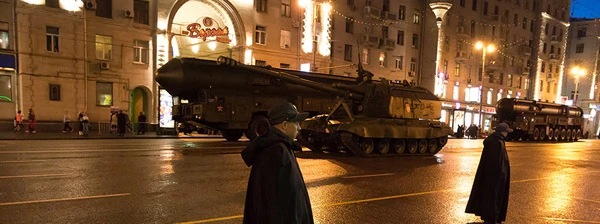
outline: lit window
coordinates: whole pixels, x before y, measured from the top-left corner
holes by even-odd
[[[379,64],[381,67],[385,67],[387,66],[386,59],[386,54],[385,52],[381,52],[379,58]]]
[[[133,53],[133,59],[134,63],[139,63],[148,64],[149,60],[149,43],[148,41],[138,40],[134,40]]]
[[[459,84],[458,81],[454,87],[453,92],[453,100],[459,100]]]
[[[362,49],[362,53],[361,62],[364,64],[368,64],[369,62],[369,49],[365,48]]]
[[[419,24],[420,22],[420,13],[416,12],[415,13],[413,17],[413,23],[415,24]]]
[[[489,89],[488,94],[487,92],[487,96],[486,103],[489,104],[487,105],[492,104],[493,90],[494,89]]]
[[[98,35],[96,35],[96,58],[99,59],[108,60],[112,59],[112,37],[108,36]]]
[[[58,27],[46,26],[46,43],[47,51],[54,52],[59,52],[59,29]]]
[[[96,96],[97,100],[96,104],[99,106],[112,106],[113,100],[113,92],[112,94],[113,88],[113,83],[103,82],[97,82],[96,85]]]
[[[290,48],[291,38],[291,32],[286,30],[281,30],[280,35],[280,47],[285,49],[289,49]]]

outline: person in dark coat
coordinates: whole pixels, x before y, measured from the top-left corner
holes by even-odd
[[[484,146],[483,150],[472,188],[468,203],[467,202],[466,212],[480,216],[484,223],[500,223],[506,220],[506,216],[509,196],[510,180],[510,169],[509,160],[505,145],[505,138],[509,132],[514,131],[505,123],[499,123],[496,128],[494,133],[487,137],[483,142]]]
[[[144,135],[146,131],[146,126],[147,118],[144,114],[144,112],[140,112],[140,114],[138,116],[138,125],[137,134],[140,135]]]
[[[125,132],[126,132],[128,116],[126,114],[125,115],[121,109],[117,115],[117,131],[119,136],[124,136]]]
[[[310,200],[300,168],[292,150],[301,150],[301,146],[294,141],[300,129],[299,123],[308,117],[308,113],[299,113],[294,105],[290,103],[283,103],[272,108],[269,113],[270,121],[272,125],[267,133],[257,138],[246,148],[241,153],[244,161],[247,165],[252,167],[248,183],[245,203],[243,223],[248,224],[314,224]]]

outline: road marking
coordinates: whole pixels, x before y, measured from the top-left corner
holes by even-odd
[[[364,175],[351,176],[341,177],[341,178],[345,179],[362,178],[373,177],[388,176],[395,175],[395,173],[386,173],[382,174],[378,174]]]
[[[208,219],[195,221],[185,222],[181,222],[177,224],[187,224],[204,223],[220,221],[235,219],[243,218],[243,215],[236,215],[234,216],[222,217],[218,218]]]
[[[396,195],[381,197],[365,199],[348,201],[328,204],[318,205],[312,206],[312,208],[329,207],[344,205],[363,203],[394,199],[416,196],[426,195],[438,193],[450,192],[460,190],[458,189],[444,189],[442,190],[437,190],[425,192],[412,193],[408,194]],[[183,224],[204,223],[243,218],[243,215],[234,215],[236,216],[231,216],[215,218],[194,221],[184,222],[179,223]],[[558,177],[556,176],[551,176],[547,177],[521,180],[511,181],[511,183],[519,183],[540,180],[548,179]],[[557,176],[576,175],[580,175],[592,173],[599,173],[600,171],[593,171],[591,172],[572,174],[559,175]],[[469,198],[462,198],[464,199],[459,199],[459,201],[464,200]],[[574,221],[572,220],[565,220],[568,221]],[[586,222],[585,220],[581,222]]]
[[[18,205],[25,204],[43,203],[52,202],[71,201],[78,200],[93,199],[104,198],[115,197],[128,196],[132,194],[130,193],[124,193],[120,194],[114,194],[104,195],[90,196],[78,197],[70,198],[52,199],[40,200],[26,201],[16,202],[0,203],[0,206]]]
[[[0,164],[9,163],[28,163],[32,162],[30,163],[39,162],[44,162],[48,160],[17,160],[15,161],[0,161]]]
[[[594,221],[578,220],[569,219],[555,218],[545,218],[546,220],[555,221],[564,221],[568,222],[583,223],[600,223],[600,221]]]
[[[174,150],[166,149],[117,149],[113,150],[49,150],[47,151],[43,150],[21,151],[0,151],[0,154],[19,154],[38,153],[72,153],[93,152],[131,152],[152,151],[172,151]]]
[[[59,176],[66,176],[70,174],[39,174],[37,175],[27,175],[9,176],[0,176],[0,179],[20,178],[40,177],[44,177]]]

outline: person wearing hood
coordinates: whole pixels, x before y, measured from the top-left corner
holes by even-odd
[[[509,196],[510,180],[510,166],[505,144],[505,139],[508,133],[514,131],[505,123],[499,123],[496,128],[494,133],[487,137],[483,142],[484,146],[470,195],[465,212],[480,216],[484,223],[500,223],[506,221],[506,216]]]
[[[242,157],[247,166],[252,166],[248,184],[245,203],[243,223],[248,224],[285,224],[292,224],[296,223],[309,224],[314,223],[310,201],[306,186],[298,163],[292,150],[301,151],[301,146],[294,141],[300,129],[299,123],[308,117],[308,113],[299,113],[294,105],[286,102],[272,107],[268,115],[271,126],[268,132],[252,141],[249,146],[242,151]]]

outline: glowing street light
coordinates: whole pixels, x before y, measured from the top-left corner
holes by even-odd
[[[586,72],[587,72],[586,69],[575,66],[577,67],[572,68],[570,72],[575,78],[575,89],[573,101],[573,105],[576,105],[576,103],[578,91],[579,78],[585,76]]]
[[[489,53],[493,53],[496,49],[495,45],[492,43],[487,43],[487,44],[481,41],[478,41],[475,45],[475,49],[478,50],[482,50],[482,75],[480,83],[480,93],[479,104],[480,102],[479,109],[479,114],[480,116],[479,121],[480,133],[483,133],[483,112],[482,108],[483,102],[483,83],[485,72],[486,58],[486,54]]]

